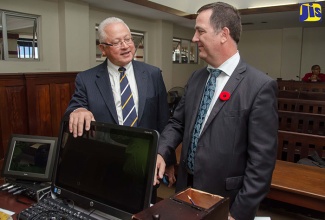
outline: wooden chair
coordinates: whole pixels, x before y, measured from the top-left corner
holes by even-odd
[[[301,112],[317,114],[325,114],[325,99],[324,101],[310,100],[290,99],[286,98],[278,98],[278,108],[279,110],[288,111]]]
[[[315,150],[319,155],[319,156],[325,159],[325,136],[307,134],[294,132],[284,131],[278,130],[278,150],[277,159],[292,162],[296,162],[302,158],[306,158],[312,154]]]
[[[325,136],[325,114],[314,114],[308,113],[294,112],[278,110],[279,120],[279,130],[289,131],[294,132],[304,133],[308,134],[321,135]]]

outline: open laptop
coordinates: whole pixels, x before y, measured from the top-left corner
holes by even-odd
[[[105,215],[108,219],[112,216],[116,219],[131,219],[132,215],[150,206],[150,201],[153,185],[154,172],[157,153],[158,132],[154,130],[130,127],[92,121],[90,131],[85,131],[81,137],[74,138],[68,129],[68,121],[62,121],[61,130],[58,142],[59,147],[57,161],[52,183],[52,191],[55,196],[62,199],[67,199],[71,201],[77,206],[87,209],[98,210]]]

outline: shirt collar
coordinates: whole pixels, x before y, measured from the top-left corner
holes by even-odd
[[[239,52],[237,51],[236,53],[223,63],[218,67],[216,68],[212,66],[209,64],[207,67],[207,69],[211,68],[212,69],[219,69],[223,72],[229,76],[231,76],[231,75],[237,66],[239,62],[240,58]]]
[[[121,67],[114,64],[108,59],[107,60],[107,66],[109,70],[115,70],[113,71],[119,74],[118,69]],[[123,66],[126,70],[127,71],[129,70],[132,64],[132,61],[127,64],[128,65]]]

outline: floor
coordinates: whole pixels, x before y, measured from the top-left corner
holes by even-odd
[[[261,204],[256,216],[261,217],[269,217],[273,220],[325,220],[325,213],[322,213],[307,209],[282,203],[281,203],[265,199]],[[174,194],[174,188],[169,188],[165,185],[161,184],[157,191],[158,197],[163,198],[168,198]]]

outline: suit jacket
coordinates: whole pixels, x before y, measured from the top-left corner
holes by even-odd
[[[230,212],[236,220],[253,220],[259,204],[268,192],[276,159],[278,119],[277,108],[277,83],[265,74],[247,64],[241,60],[223,89],[231,94],[229,100],[223,101],[218,99],[202,130],[198,143],[195,158],[195,163],[193,183],[193,188],[230,198]],[[175,148],[182,142],[182,148],[179,167],[177,175],[176,191],[180,191],[187,187],[187,155],[191,142],[191,138],[198,110],[205,85],[210,73],[204,68],[194,72],[186,85],[185,93],[160,138],[158,151],[163,157],[167,163],[173,161],[168,158],[173,156]]]
[[[92,112],[96,121],[118,124],[118,118],[107,68],[107,59],[105,62],[95,67],[78,74],[75,81],[76,88],[65,114],[65,117],[69,117],[70,113],[74,110],[81,107],[85,108]],[[138,127],[154,129],[161,133],[169,118],[169,113],[167,99],[167,93],[160,69],[142,62],[132,61],[139,96],[138,111]]]

